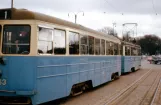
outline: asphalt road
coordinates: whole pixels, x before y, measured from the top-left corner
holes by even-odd
[[[158,69],[156,70],[160,69],[161,71],[161,64],[151,64],[146,60],[142,60],[142,68],[145,69],[150,69],[151,68],[155,70]]]

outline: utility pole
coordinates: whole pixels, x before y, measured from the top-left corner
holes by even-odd
[[[77,14],[75,14],[75,25],[77,22]]]
[[[13,0],[11,0],[11,8],[13,8]]]
[[[135,38],[133,38],[137,36],[137,28],[138,24],[136,23],[125,23],[121,26],[123,26],[122,35],[125,36],[123,35],[127,36],[127,40],[130,41],[135,41]]]
[[[74,13],[73,12],[75,19],[75,24],[77,24],[77,17],[79,13],[83,13],[83,17],[84,16],[84,12],[80,11],[82,12]],[[70,13],[68,13],[68,18],[70,15]]]
[[[116,23],[113,23],[113,35],[115,35],[115,31]]]
[[[125,34],[128,32],[130,33],[128,34],[132,34],[132,37],[136,37],[137,35],[137,28],[138,24],[136,23],[125,23],[121,26],[123,26],[122,34],[124,35]]]

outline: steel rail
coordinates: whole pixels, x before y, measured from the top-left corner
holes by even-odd
[[[158,84],[157,89],[156,89],[152,100],[150,104],[151,105],[153,105],[157,95],[159,88],[159,87],[161,83],[161,78]]]
[[[150,69],[149,71],[144,74],[138,79],[135,81],[129,86],[119,92],[120,93],[117,92],[110,96],[111,97],[105,98],[108,100],[103,102],[102,100],[99,104],[95,104],[97,105],[108,105],[114,102],[118,99],[120,99],[120,96],[124,94],[125,93],[134,86],[138,84],[136,83],[139,83],[143,78],[148,76],[152,70]],[[118,93],[118,94],[117,95],[117,93]]]

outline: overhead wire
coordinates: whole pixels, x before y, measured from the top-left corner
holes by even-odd
[[[154,1],[155,0],[151,0],[152,2],[152,6],[155,13],[157,16],[157,12],[155,8]]]
[[[104,0],[108,5],[112,7],[115,11],[119,12],[115,7],[113,4],[106,0]],[[122,13],[121,13],[122,15],[124,14]],[[104,13],[106,13],[105,11]]]

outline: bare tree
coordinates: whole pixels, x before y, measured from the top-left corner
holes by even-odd
[[[117,34],[113,28],[109,27],[103,27],[102,29],[98,29],[98,31],[106,34],[116,36],[117,38]]]

